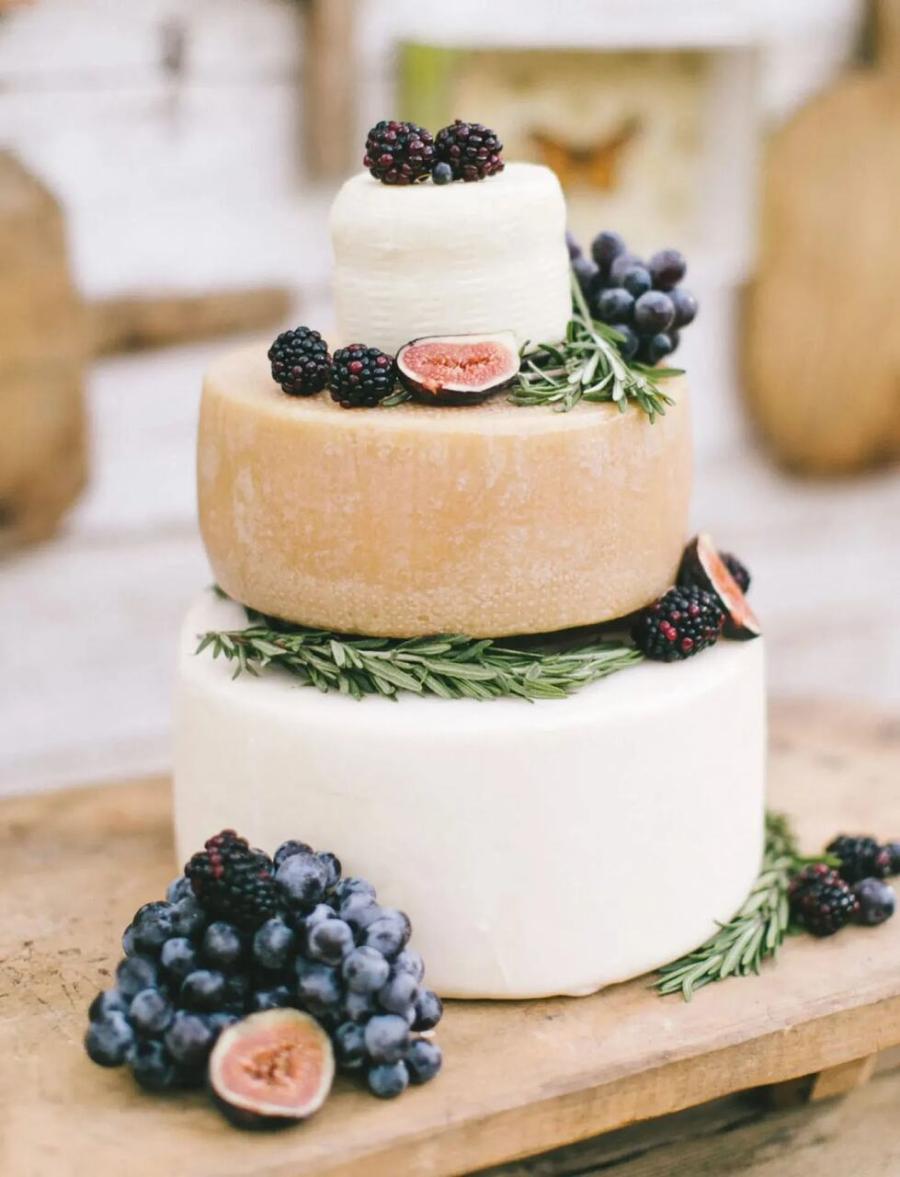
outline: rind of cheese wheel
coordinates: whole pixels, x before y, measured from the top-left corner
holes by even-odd
[[[343,340],[364,342],[394,355],[404,343],[424,336],[514,331],[519,343],[555,342],[564,338],[571,305],[569,260],[564,240],[567,208],[555,173],[540,165],[510,162],[502,173],[480,182],[437,185],[429,182],[409,187],[387,186],[365,172],[347,180],[332,204],[329,223],[334,255],[333,285],[338,333]]]
[[[326,393],[310,398],[289,398],[271,379],[264,347],[255,345],[224,357],[212,366],[204,383],[199,432],[198,469],[200,525],[214,573],[225,593],[257,610],[305,625],[340,631],[402,637],[457,631],[477,637],[549,632],[624,616],[664,592],[673,582],[686,534],[690,487],[690,442],[686,383],[678,377],[665,384],[677,403],[653,423],[637,409],[583,403],[568,414],[509,405],[502,396],[477,407],[434,408],[408,404],[389,409],[342,410]]]

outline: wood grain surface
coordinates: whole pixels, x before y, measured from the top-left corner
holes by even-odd
[[[900,919],[875,932],[854,928],[825,943],[801,937],[788,943],[779,964],[761,976],[710,987],[689,1004],[657,998],[640,979],[587,998],[504,1004],[452,1003],[439,1033],[447,1064],[440,1081],[383,1105],[344,1082],[314,1122],[275,1136],[244,1135],[225,1125],[202,1095],[166,1098],[143,1095],[122,1072],[96,1069],[81,1052],[86,1006],[96,988],[107,985],[118,954],[118,934],[138,904],[160,893],[175,870],[169,824],[169,793],[164,781],[153,781],[5,801],[0,809],[0,1170],[7,1177],[127,1172],[132,1177],[293,1177],[299,1173],[338,1177],[443,1177],[533,1154],[752,1087],[834,1067],[900,1043]],[[773,723],[771,802],[793,814],[805,845],[814,850],[839,829],[868,830],[886,838],[900,831],[900,721],[849,709],[795,705],[777,710]]]

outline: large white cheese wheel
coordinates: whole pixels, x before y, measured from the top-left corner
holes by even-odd
[[[346,181],[332,205],[329,223],[334,255],[333,286],[339,338],[359,342],[394,354],[405,343],[420,336],[513,331],[521,343],[557,342],[564,337],[571,303],[568,256],[564,241],[566,210],[560,184],[552,171],[534,164],[512,163],[499,175],[474,183],[457,182],[442,186],[429,182],[409,187],[388,187],[364,172]]]
[[[632,406],[624,413],[609,405],[582,404],[568,414],[509,405],[502,396],[478,407],[446,408],[405,405],[389,409],[342,410],[325,394],[309,398],[290,398],[272,381],[263,346],[244,349],[213,364],[205,381],[200,419],[198,480],[201,529],[215,576],[228,595],[262,611],[308,625],[388,636],[408,636],[450,631],[482,636],[553,631],[623,616],[659,595],[672,584],[686,534],[690,489],[690,443],[686,383],[680,378],[666,384],[678,403],[654,423]]]
[[[194,652],[197,634],[210,628],[239,628],[246,624],[243,610],[206,592],[186,617],[178,670],[175,773],[175,817],[179,855],[184,860],[214,832],[230,826],[270,852],[292,836],[338,853],[347,873],[368,877],[384,903],[408,911],[430,984],[446,997],[511,998],[585,992],[640,974],[698,946],[747,896],[759,866],[763,831],[765,756],[763,641],[721,643],[684,664],[641,663],[562,701],[452,701],[403,695],[398,702],[324,695],[278,672],[233,680],[231,665]]]

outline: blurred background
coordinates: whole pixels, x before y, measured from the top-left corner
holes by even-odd
[[[661,0],[457,0],[451,5],[408,0],[0,0],[0,794],[158,771],[169,765],[170,686],[177,628],[187,601],[210,578],[195,522],[194,435],[202,373],[217,350],[288,325],[329,323],[327,208],[338,183],[360,164],[366,129],[381,117],[409,117],[435,130],[459,115],[497,128],[509,158],[532,158],[554,166],[566,188],[573,229],[585,243],[602,227],[622,230],[637,253],[672,245],[684,250],[701,312],[678,354],[694,387],[696,458],[695,521],[748,563],[755,576],[752,599],[767,628],[772,696],[828,696],[890,709],[900,704],[900,477],[900,300],[900,3],[896,0]]]

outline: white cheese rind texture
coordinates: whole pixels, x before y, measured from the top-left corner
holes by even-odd
[[[538,164],[512,163],[500,175],[475,183],[458,182],[440,186],[430,182],[401,188],[384,185],[365,172],[345,182],[332,205],[329,224],[334,256],[333,283],[338,338],[348,342],[358,341],[394,354],[405,343],[422,336],[514,331],[520,344],[559,341],[564,337],[570,309],[569,263],[564,238],[566,211],[562,191],[554,173]]]
[[[564,701],[453,701],[405,696],[397,702],[322,694],[278,672],[233,680],[229,664],[194,652],[198,632],[246,625],[243,610],[206,592],[193,606],[184,625],[177,677],[175,781],[175,819],[179,859],[186,860],[214,831],[231,826],[270,852],[290,836],[338,853],[346,873],[370,878],[384,903],[408,911],[414,925],[413,943],[426,959],[428,984],[446,997],[519,998],[585,993],[643,973],[697,946],[741,905],[755,879],[763,846],[765,755],[764,651],[762,641],[725,642],[682,664],[645,663],[593,685]]]

